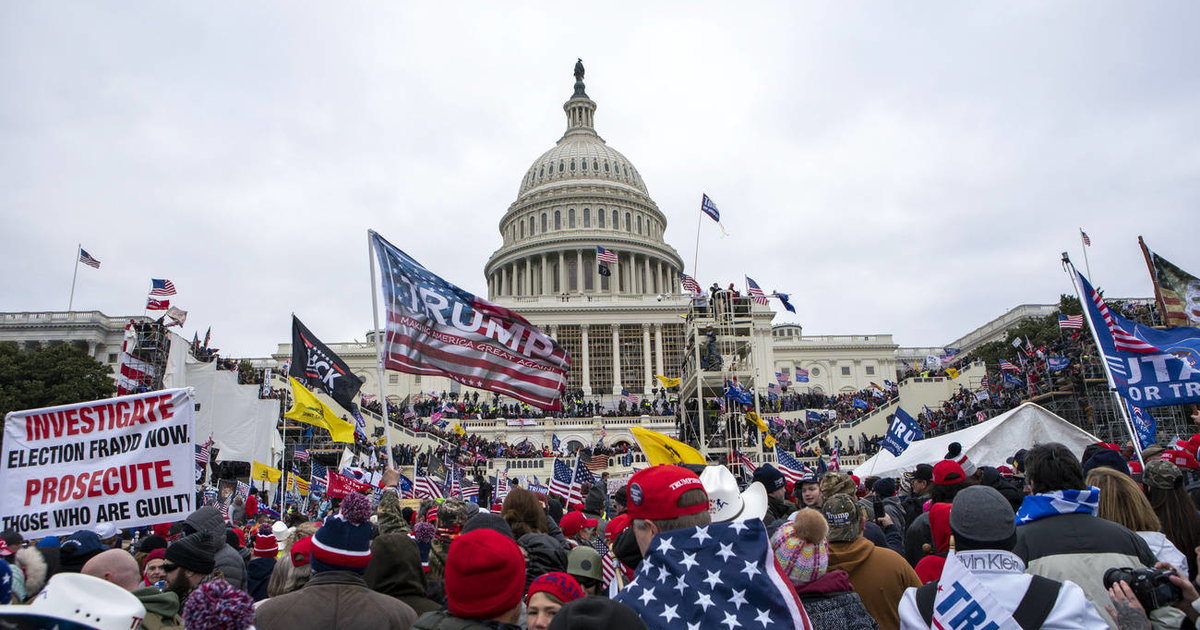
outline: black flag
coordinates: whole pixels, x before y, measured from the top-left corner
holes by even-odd
[[[605,264],[601,263],[598,267],[598,272],[600,276],[608,277],[611,276],[611,272]]]
[[[333,398],[339,405],[348,410],[352,408],[353,399],[358,393],[363,383],[361,379],[351,372],[346,363],[319,340],[293,314],[292,347],[292,355],[289,375],[295,377],[311,389],[321,389]]]

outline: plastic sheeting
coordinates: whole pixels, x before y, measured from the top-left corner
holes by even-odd
[[[259,399],[259,385],[237,385],[237,371],[215,370],[215,363],[189,362],[186,366],[187,385],[194,388],[199,406],[195,419],[195,441],[200,445],[211,435],[215,446],[220,450],[216,461],[257,461],[271,466],[283,450],[283,441],[277,429],[280,400]]]
[[[934,464],[945,457],[950,443],[959,442],[968,458],[977,466],[1000,466],[1020,448],[1029,448],[1037,443],[1060,442],[1081,456],[1086,445],[1099,442],[1098,438],[1034,403],[1025,403],[1018,407],[977,425],[958,431],[914,442],[898,457],[883,449],[854,470],[854,474],[861,478],[866,476],[897,477],[903,472],[912,471],[920,463]]]

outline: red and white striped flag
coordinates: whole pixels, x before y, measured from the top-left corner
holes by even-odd
[[[1090,287],[1085,280],[1085,284],[1090,290],[1090,298],[1098,309],[1105,324],[1112,335],[1115,347],[1119,351],[1142,354],[1162,353],[1160,349],[1136,337],[1117,324],[1098,290]]]
[[[1081,239],[1085,247],[1091,245],[1091,239],[1081,227],[1080,231]]]
[[[618,264],[618,259],[616,253],[612,250],[610,250],[598,245],[596,247],[597,251],[596,256],[598,262]]]
[[[752,279],[748,276],[745,276],[748,287],[748,293],[752,298],[755,303],[766,306],[769,302],[760,286]]]
[[[688,292],[695,294],[702,294],[702,289],[696,280],[687,274],[681,272],[679,275],[683,289]]]
[[[602,555],[602,567],[604,588],[607,590],[617,576],[617,562],[611,551]]]

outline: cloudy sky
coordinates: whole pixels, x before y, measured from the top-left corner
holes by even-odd
[[[453,283],[484,294],[483,264],[500,243],[497,226],[529,164],[562,135],[575,58],[584,58],[599,134],[636,164],[669,222],[666,238],[689,263],[693,259],[699,196],[706,191],[720,206],[730,237],[703,225],[698,280],[727,283],[749,273],[766,288],[790,292],[800,313],[776,318],[801,323],[809,334],[892,333],[901,345],[943,345],[1018,304],[1051,302],[1072,289],[1057,260],[1064,249],[1081,263],[1080,226],[1092,236],[1091,270],[1110,296],[1146,296],[1152,292],[1136,236],[1187,270],[1200,271],[1196,240],[1200,210],[1200,41],[1194,34],[1200,6],[1192,2],[658,3],[318,3],[13,2],[0,3],[0,209],[5,267],[0,277],[0,311],[66,310],[77,243],[103,262],[101,270],[80,267],[74,308],[116,315],[140,313],[150,277],[169,277],[181,291],[173,301],[191,313],[185,335],[212,326],[214,343],[228,356],[264,356],[288,339],[292,311],[327,342],[360,339],[371,325],[366,229],[373,228]]]

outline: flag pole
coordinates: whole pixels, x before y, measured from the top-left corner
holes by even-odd
[[[1152,261],[1151,253],[1140,234],[1138,240],[1141,249],[1144,255],[1150,275],[1155,293],[1155,297],[1159,312],[1159,320],[1162,325],[1168,325],[1167,318],[1167,313],[1161,291],[1160,283]]]
[[[1140,441],[1135,430],[1126,405],[1115,385],[1108,359],[1100,342],[1096,326],[1085,303],[1082,288],[1079,283],[1079,274],[1064,251],[1063,256],[1063,264],[1064,270],[1071,274],[1072,282],[1081,305],[1083,313],[1093,337],[1109,387],[1109,391],[1113,398],[1130,436],[1139,463],[1144,466],[1144,462]]]
[[[77,246],[77,252],[75,258],[74,270],[70,294],[68,309],[68,313],[72,312],[73,306],[73,299],[78,271],[78,267],[81,253],[82,251],[80,242]]]
[[[704,212],[702,211],[698,216],[698,220],[696,236],[696,241],[694,254],[693,271],[693,278],[699,278],[698,269],[698,251],[700,239],[700,234]]]
[[[375,270],[373,230],[368,229],[368,259],[370,274],[374,336],[376,348],[378,387],[381,406],[381,414],[386,446],[385,467],[392,468],[392,460],[393,456],[389,410],[385,391],[382,342],[379,325],[377,287]]]
[[[1088,244],[1084,240],[1084,236],[1085,234],[1081,226],[1080,229],[1080,235],[1083,252],[1085,260],[1085,268],[1087,271],[1087,275],[1089,279],[1093,278],[1092,274],[1090,270],[1090,265],[1087,254]]]

